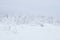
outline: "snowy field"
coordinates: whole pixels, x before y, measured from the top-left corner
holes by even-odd
[[[0,0],[0,40],[60,40],[60,0]]]
[[[0,21],[0,40],[60,40],[60,26],[58,22],[57,24],[57,22],[52,20],[49,16],[49,18],[41,18],[42,16],[38,18],[36,18],[36,16],[33,18],[29,18],[29,20],[27,16],[21,16],[15,17],[17,16],[11,17],[6,16],[4,17],[0,17],[1,18]],[[47,20],[48,19],[50,20]]]

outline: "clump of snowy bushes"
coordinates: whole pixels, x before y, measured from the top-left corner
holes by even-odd
[[[42,16],[12,16],[12,17],[7,15],[5,16],[0,16],[0,25],[1,23],[6,24],[11,24],[16,25],[25,24],[29,24],[34,25],[32,24],[38,25],[45,24],[43,23],[55,24],[60,24],[60,21],[55,20],[54,17],[50,17]]]
[[[34,25],[38,25],[42,27],[44,27],[45,23],[52,24],[56,24],[54,25],[59,24],[60,24],[60,21],[57,20],[53,17],[40,16],[11,16],[5,15],[7,16],[0,16],[0,27],[2,27],[5,29],[3,30],[14,30],[12,31],[17,32],[16,27],[17,29],[16,25],[20,26],[22,24],[26,25],[24,24],[28,25],[32,25],[30,26]],[[5,27],[3,27],[3,26],[4,26]],[[11,27],[12,27],[12,28],[11,29]],[[23,27],[22,26],[22,28],[23,28]]]

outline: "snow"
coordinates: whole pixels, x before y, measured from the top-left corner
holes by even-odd
[[[60,27],[59,27],[52,25],[47,24],[46,26],[46,23],[44,27],[36,26],[31,26],[27,25],[29,26],[25,25],[21,25],[24,27],[22,29],[21,26],[16,26],[16,29],[10,30],[8,30],[8,27],[6,31],[4,27],[3,31],[0,31],[0,40],[60,40]],[[13,28],[13,25],[12,26]],[[19,29],[19,27],[20,27],[20,28]]]
[[[0,40],[60,40],[60,0],[0,0]]]
[[[19,24],[15,23],[19,20],[16,21],[13,16],[12,19],[8,18],[8,19],[5,17],[3,17],[3,20],[5,21],[1,21],[0,24],[0,40],[60,40],[60,26],[58,25],[56,25],[48,23],[44,22],[46,23],[42,22],[41,21],[39,25],[38,23],[38,21],[37,19],[35,24],[35,21],[31,21],[30,19],[30,24],[28,19],[24,24],[24,22],[23,22]],[[20,20],[20,22],[25,19],[22,17],[23,19]],[[28,24],[25,23],[27,22],[28,20]],[[15,21],[14,22],[14,20],[15,20]]]

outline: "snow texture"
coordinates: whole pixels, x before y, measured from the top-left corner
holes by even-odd
[[[40,17],[38,18],[37,19],[35,15],[35,17],[31,16],[33,18],[30,18],[26,16],[21,16],[15,17],[17,16],[11,17],[7,16],[9,17],[4,16],[6,17],[1,17],[0,22],[0,40],[60,40],[60,25],[57,25],[55,21],[54,23],[52,20],[47,20],[47,23],[45,19]],[[50,22],[52,21],[52,23]],[[49,18],[50,18],[50,17],[49,16]],[[47,19],[47,18],[46,17],[46,19]]]

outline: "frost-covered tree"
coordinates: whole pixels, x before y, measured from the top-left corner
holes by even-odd
[[[47,23],[52,24],[53,24],[53,17],[49,17],[46,19]]]

